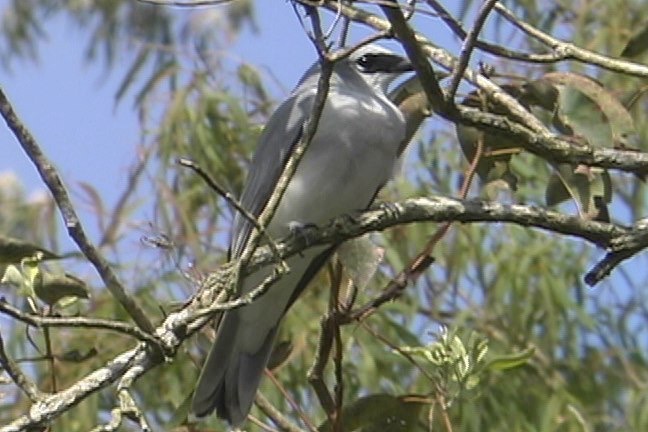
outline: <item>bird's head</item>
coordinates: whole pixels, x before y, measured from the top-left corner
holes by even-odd
[[[407,59],[383,47],[373,44],[369,44],[358,48],[348,56],[336,62],[334,66],[334,73],[331,81],[333,85],[343,83],[363,82],[384,93],[393,80],[405,72],[414,71]],[[320,74],[320,66],[318,61],[306,72],[298,84],[298,88],[304,86],[317,86]]]
[[[385,92],[390,83],[402,73],[413,71],[412,65],[409,60],[383,47],[374,44],[370,44],[361,47],[350,54],[343,62],[346,62],[347,66],[355,70],[371,85]]]

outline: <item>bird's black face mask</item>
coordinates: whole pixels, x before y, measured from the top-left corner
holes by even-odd
[[[403,57],[391,54],[381,53],[376,53],[372,54],[367,54],[363,55],[356,60],[356,64],[359,70],[364,73],[399,73],[413,71],[413,67],[409,61]]]

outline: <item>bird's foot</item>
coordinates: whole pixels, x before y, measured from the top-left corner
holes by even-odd
[[[310,246],[312,242],[310,235],[310,231],[318,227],[317,225],[312,223],[305,223],[298,221],[292,221],[288,223],[289,235],[292,238],[300,239],[307,245],[305,246]]]
[[[394,215],[398,214],[399,209],[398,208],[398,207],[395,203],[391,202],[381,202],[377,203],[374,203],[371,207],[372,210],[378,210],[383,211],[388,214]]]

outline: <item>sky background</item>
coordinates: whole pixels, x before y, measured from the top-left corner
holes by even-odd
[[[71,189],[75,190],[75,182],[86,182],[100,189],[107,203],[113,202],[125,185],[126,167],[132,161],[134,150],[139,143],[139,126],[130,94],[115,107],[115,94],[126,69],[132,60],[127,53],[118,58],[118,68],[106,75],[100,65],[90,64],[83,58],[88,37],[62,16],[58,16],[43,25],[48,35],[39,45],[39,59],[36,65],[29,61],[17,61],[12,66],[13,71],[0,70],[0,84],[22,120],[28,127],[50,159],[58,168]],[[312,59],[312,50],[302,36],[301,31],[284,3],[284,12],[271,14],[276,18],[271,21],[265,13],[258,13],[261,35],[254,35],[247,29],[231,50],[253,64],[269,68],[281,83],[291,86]],[[14,171],[30,191],[37,191],[43,187],[34,169],[6,127],[1,127],[0,134],[2,149],[0,160],[0,172]],[[291,44],[291,61],[273,56],[269,48],[279,43]],[[7,7],[7,0],[0,0],[0,11]],[[279,23],[278,18],[285,19],[286,23]],[[188,11],[177,10],[178,15]]]

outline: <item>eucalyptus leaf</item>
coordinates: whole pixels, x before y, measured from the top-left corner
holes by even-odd
[[[60,306],[65,306],[75,299],[87,299],[91,296],[86,284],[84,281],[68,273],[59,274],[42,271],[40,283],[34,285],[34,290],[37,297],[50,306],[59,303],[65,303]]]
[[[345,274],[352,280],[357,289],[363,290],[373,277],[384,257],[384,249],[375,245],[367,234],[360,237],[349,240],[343,243],[336,252],[339,260],[343,266]]]
[[[572,118],[574,124],[577,128],[576,133],[587,137],[590,144],[600,147],[612,147],[620,145],[631,146],[637,141],[637,134],[632,116],[618,98],[595,80],[585,75],[572,72],[550,72],[542,78],[555,84],[560,90],[561,96],[560,109],[565,116]],[[570,109],[565,102],[568,95],[567,89],[575,89],[592,102],[597,109],[588,109],[588,104],[581,98],[571,97],[577,102]],[[599,134],[603,127],[609,127],[612,139],[602,142]],[[601,122],[599,113],[603,115],[605,121]]]
[[[485,369],[496,371],[502,371],[520,367],[526,364],[535,352],[535,348],[531,347],[518,353],[506,355],[502,355],[491,358],[485,365]]]
[[[402,154],[425,119],[432,115],[431,107],[428,101],[418,76],[415,75],[402,82],[391,91],[388,96],[391,101],[399,107],[405,119],[406,125],[406,133],[402,144],[399,150],[399,154]]]
[[[43,260],[52,259],[59,259],[60,256],[46,249],[27,241],[10,237],[0,235],[0,264],[18,264],[25,258],[33,257],[38,253],[42,254],[39,259]]]
[[[414,395],[396,396],[385,394],[375,394],[360,398],[352,403],[345,405],[342,411],[342,430],[346,432],[360,431],[365,432],[405,432],[418,430],[418,419],[422,411],[430,403],[427,397]],[[323,432],[332,431],[332,424],[328,420],[318,427],[318,431]]]

